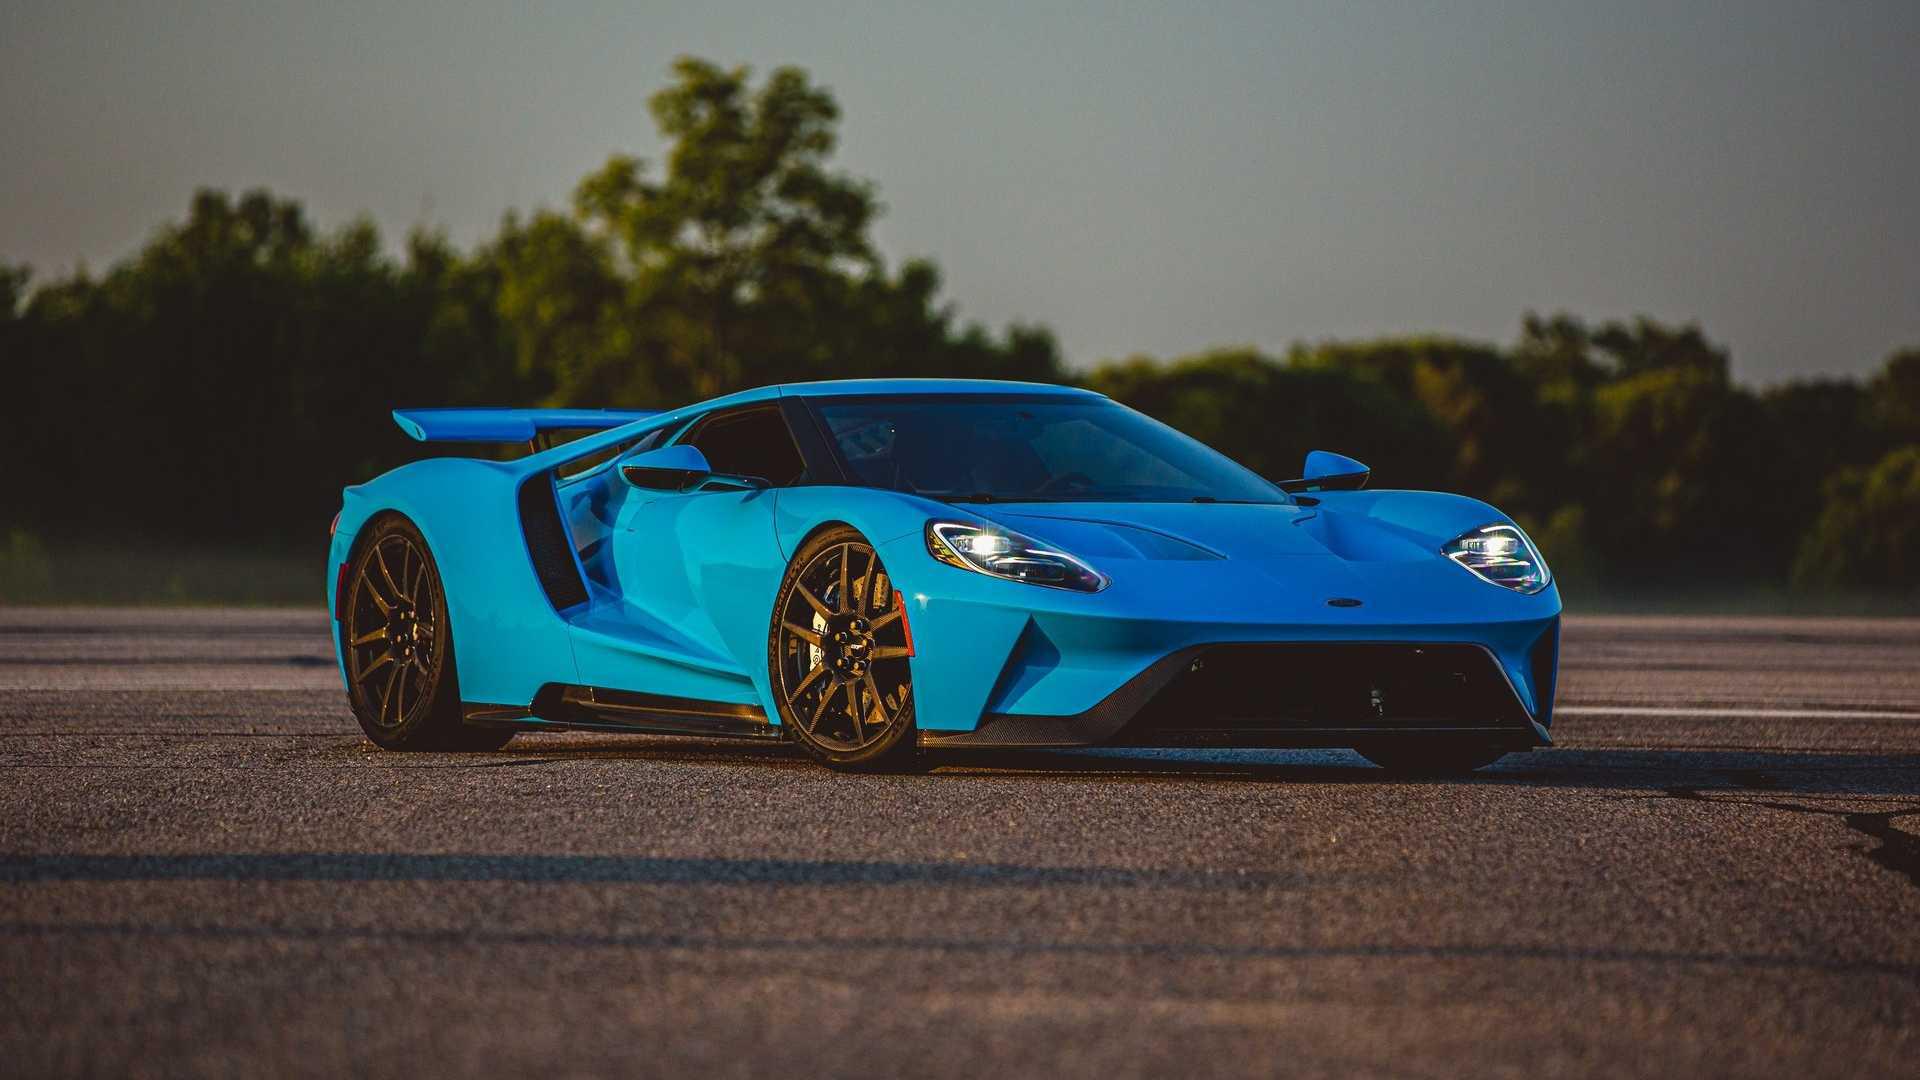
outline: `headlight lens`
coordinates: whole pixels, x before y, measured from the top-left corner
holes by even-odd
[[[1551,582],[1551,573],[1540,553],[1523,531],[1511,524],[1497,523],[1480,527],[1452,540],[1442,547],[1442,553],[1484,581],[1527,594],[1539,592]]]
[[[930,520],[925,528],[925,541],[929,554],[936,560],[955,567],[1013,581],[1086,592],[1097,592],[1109,585],[1109,579],[1079,559],[1019,533],[995,526]]]

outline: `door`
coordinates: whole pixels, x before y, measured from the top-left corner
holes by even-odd
[[[635,487],[611,469],[612,527],[606,540],[621,603],[598,605],[574,624],[575,651],[583,682],[596,687],[709,701],[756,703],[755,680],[764,675],[768,618],[785,562],[774,535],[773,509],[778,490],[806,478],[806,465],[780,408],[772,403],[723,411],[701,418],[676,441],[698,447],[717,476],[751,478],[755,486],[709,482],[686,492]]]

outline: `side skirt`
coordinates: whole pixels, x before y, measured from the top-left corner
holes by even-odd
[[[582,686],[553,684],[543,688],[532,704],[524,706],[463,702],[463,717],[468,724],[530,731],[583,730],[778,741],[786,738],[782,729],[769,723],[763,710],[756,706]]]

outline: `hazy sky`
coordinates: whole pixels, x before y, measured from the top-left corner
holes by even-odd
[[[0,258],[53,273],[126,255],[161,221],[181,217],[194,188],[267,186],[303,201],[325,226],[367,212],[395,240],[413,224],[441,225],[463,244],[490,232],[505,208],[563,204],[576,180],[615,151],[659,152],[645,102],[681,52],[765,69],[797,63],[834,91],[844,110],[841,166],[876,182],[888,210],[877,232],[889,257],[934,256],[963,315],[997,325],[1017,317],[1051,324],[1072,361],[1250,343],[1278,351],[1294,340],[1428,330],[1508,342],[1525,308],[1700,321],[1750,380],[1872,370],[1894,346],[1920,343],[1920,0],[1726,3],[1495,0],[1479,3],[1048,4],[1043,2],[642,4],[46,3],[0,0]]]

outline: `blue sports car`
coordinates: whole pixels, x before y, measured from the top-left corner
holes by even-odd
[[[821,763],[847,769],[907,768],[930,749],[1116,746],[1347,747],[1403,773],[1462,772],[1549,741],[1561,603],[1547,567],[1529,537],[1498,509],[1466,496],[1366,489],[1367,467],[1335,453],[1308,453],[1301,478],[1271,482],[1173,429],[1086,389],[986,381],[874,380],[769,386],[666,412],[431,408],[395,412],[400,427],[424,442],[529,443],[518,460],[431,456],[346,490],[330,548],[329,596],[339,661],[352,707],[370,740],[387,749],[498,749],[518,731],[585,729],[792,741]]]

